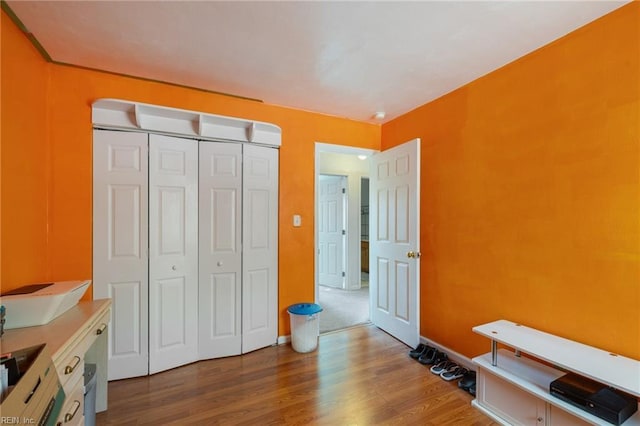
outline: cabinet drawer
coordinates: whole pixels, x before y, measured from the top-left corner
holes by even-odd
[[[81,374],[77,381],[70,382],[71,390],[66,396],[65,402],[56,424],[58,426],[75,426],[84,424],[84,382],[82,374]]]
[[[88,332],[86,336],[80,344],[82,350],[84,354],[102,333],[106,331],[108,324],[110,321],[110,310],[107,310],[103,315],[96,320],[97,321],[92,322],[88,328]]]
[[[84,369],[84,354],[78,351],[75,351],[66,357],[60,365],[56,365],[56,369],[62,386],[67,395],[72,391],[74,383],[83,377]]]
[[[101,333],[105,331],[109,320],[110,311],[108,310],[96,320],[91,322],[83,331],[77,339],[66,347],[63,355],[54,361],[55,365],[60,381],[66,392],[68,391],[67,383],[76,379],[78,374],[82,376],[84,368],[84,358],[87,351]]]

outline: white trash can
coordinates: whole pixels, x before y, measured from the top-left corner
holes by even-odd
[[[291,335],[292,346],[295,351],[301,353],[313,352],[317,348],[319,333],[319,321],[318,314],[323,310],[318,304],[308,303],[298,303],[290,306],[287,310],[290,315]]]

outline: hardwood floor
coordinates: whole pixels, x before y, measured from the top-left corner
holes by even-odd
[[[289,344],[267,348],[246,355],[199,362],[151,376],[109,382],[108,411],[97,414],[97,425],[219,425],[308,425],[376,425],[380,424],[423,425],[492,425],[497,424],[470,406],[472,396],[457,388],[456,382],[446,382],[406,355],[409,348],[375,327],[367,325],[320,336],[319,350],[308,354],[295,353]]]

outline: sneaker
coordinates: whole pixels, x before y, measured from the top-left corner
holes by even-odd
[[[447,356],[445,353],[441,352],[435,348],[429,347],[429,349],[422,355],[418,358],[418,362],[424,365],[431,365],[436,364],[441,361],[447,360]]]
[[[443,360],[434,365],[430,368],[430,371],[435,374],[439,375],[444,371],[446,371],[453,367],[457,367],[457,363],[456,365],[453,361]]]
[[[458,383],[458,386],[466,391],[469,391],[470,387],[476,384],[476,372],[472,371],[468,371],[468,372],[464,374]]]
[[[458,366],[448,371],[443,371],[440,375],[440,377],[447,381],[449,381],[457,379],[463,377],[466,372],[467,374],[468,370],[467,369],[463,367]]]
[[[416,348],[409,351],[409,356],[412,358],[417,359],[426,351],[429,346],[424,344],[420,343]]]

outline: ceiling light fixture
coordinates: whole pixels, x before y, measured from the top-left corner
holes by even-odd
[[[357,156],[357,158],[361,160],[364,160],[368,157],[365,155],[361,155],[363,154]]]
[[[374,117],[376,120],[380,120],[384,119],[386,115],[384,111],[379,111],[375,113]]]

